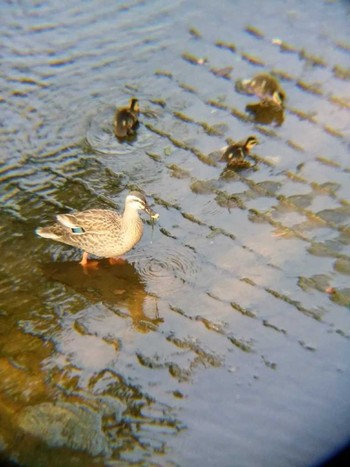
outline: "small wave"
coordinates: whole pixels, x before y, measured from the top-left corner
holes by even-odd
[[[90,122],[86,135],[86,138],[90,146],[97,152],[104,154],[119,154],[117,155],[129,154],[140,149],[145,149],[149,147],[153,144],[153,136],[142,123],[142,118],[134,140],[120,142],[115,136],[113,130],[113,123],[115,111],[115,107],[109,106],[94,116]]]
[[[167,247],[163,249],[157,245],[151,245],[147,248],[147,252],[138,252],[132,259],[136,268],[146,283],[151,292],[162,296],[170,294],[180,289],[185,284],[193,286],[195,284],[198,270],[196,254],[191,250],[183,246],[172,248]]]

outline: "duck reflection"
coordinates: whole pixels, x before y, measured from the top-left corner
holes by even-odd
[[[238,159],[229,164],[227,164],[220,174],[220,179],[226,179],[237,178],[235,175],[236,173],[250,169],[257,170],[257,161],[253,160],[243,159]]]
[[[268,73],[260,73],[252,78],[235,81],[235,88],[237,92],[249,95],[254,95],[259,98],[259,102],[246,105],[246,111],[252,115],[255,122],[262,124],[269,124],[274,123],[279,126],[284,122],[284,103],[287,95],[277,79]]]
[[[158,314],[156,297],[146,292],[144,283],[134,265],[125,260],[120,260],[117,265],[112,265],[107,259],[103,259],[98,262],[98,267],[87,271],[74,261],[69,261],[60,263],[54,262],[43,265],[43,270],[46,276],[67,286],[73,289],[87,298],[93,303],[100,302],[110,305],[127,308],[133,323],[134,328],[139,332],[146,333],[157,328],[158,324],[164,321]],[[145,312],[146,302],[153,304],[154,312],[154,317],[147,316]]]
[[[284,118],[284,110],[283,106],[276,104],[273,100],[267,99],[252,104],[248,104],[245,109],[253,118],[256,123],[265,124],[270,124],[274,123],[278,126],[282,125]]]

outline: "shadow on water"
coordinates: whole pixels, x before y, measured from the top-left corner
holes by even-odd
[[[144,283],[140,275],[132,264],[124,260],[115,265],[111,265],[107,259],[103,259],[98,262],[98,267],[86,270],[77,262],[70,261],[58,263],[57,262],[47,263],[42,266],[44,273],[49,279],[57,281],[71,288],[88,299],[90,303],[96,303],[101,302],[108,306],[117,307],[126,307],[132,320],[133,326],[137,331],[145,333],[155,329],[164,320],[158,316],[157,301],[156,297],[146,292]],[[154,317],[147,316],[145,312],[146,302],[153,304],[153,311]]]

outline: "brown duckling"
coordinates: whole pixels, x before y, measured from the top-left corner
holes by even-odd
[[[129,106],[121,108],[116,110],[114,122],[114,131],[117,138],[121,139],[125,138],[134,134],[138,124],[139,108],[138,99],[134,97],[130,99]]]
[[[227,147],[220,160],[221,161],[226,161],[228,166],[234,165],[238,163],[244,161],[245,157],[249,155],[250,151],[258,142],[257,138],[254,136],[249,136],[245,142],[241,141],[230,145]]]
[[[277,80],[273,76],[268,73],[261,73],[249,79],[239,81],[236,86],[238,90],[249,94],[253,94],[262,99],[270,99],[280,106],[282,105],[286,96],[284,91]]]

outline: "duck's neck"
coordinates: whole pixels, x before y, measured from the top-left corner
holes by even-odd
[[[135,220],[140,219],[138,210],[136,210],[127,206],[124,211],[123,216],[123,221],[126,223],[133,222],[131,221],[135,222]]]

